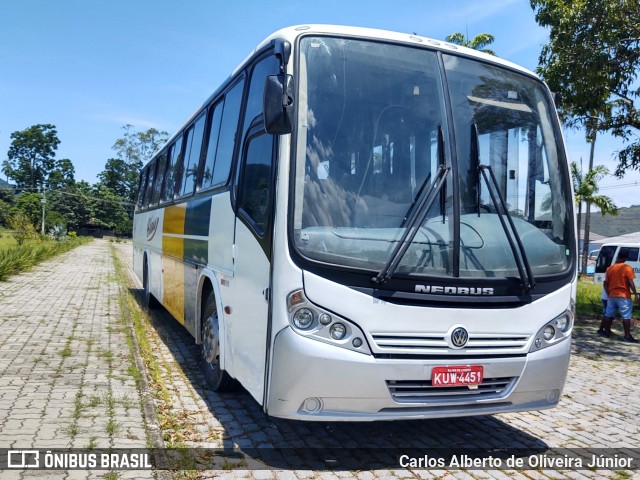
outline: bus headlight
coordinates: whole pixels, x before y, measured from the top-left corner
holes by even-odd
[[[536,335],[529,352],[537,351],[556,344],[570,337],[573,325],[574,315],[573,304],[565,312],[543,326]]]
[[[310,309],[306,308],[299,308],[295,313],[293,317],[293,322],[295,326],[301,329],[305,330],[311,327],[314,319],[313,313]]]
[[[370,355],[371,353],[363,332],[356,324],[325,310],[318,306],[313,304],[307,299],[302,290],[297,290],[288,294],[287,303],[289,315],[289,320],[295,332],[303,336],[319,341],[361,353]]]

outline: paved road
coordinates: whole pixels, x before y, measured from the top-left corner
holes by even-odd
[[[245,391],[220,395],[207,389],[198,365],[199,352],[188,333],[164,311],[153,313],[151,337],[165,376],[165,381],[172,393],[171,406],[183,420],[184,431],[189,433],[183,443],[196,446],[238,445],[243,448],[298,447],[305,449],[324,446],[337,449],[370,447],[375,448],[477,448],[483,450],[514,447],[538,452],[551,448],[621,448],[640,447],[640,346],[621,343],[619,337],[603,340],[595,335],[596,324],[592,321],[579,321],[575,331],[573,352],[567,384],[559,407],[551,410],[443,420],[361,423],[305,423],[266,418],[259,407]],[[398,470],[396,465],[391,463],[376,471],[338,471],[294,472],[298,477],[347,478],[425,477],[470,478],[467,473],[426,470]],[[548,469],[543,471],[509,472],[509,478],[625,478],[625,474],[609,470],[562,472]],[[291,478],[291,472],[260,471],[258,478]],[[474,471],[474,476],[481,478],[506,478],[503,473]],[[121,248],[121,257],[130,264],[130,250]],[[276,460],[269,466],[275,469],[287,464]],[[247,472],[235,471],[226,475],[229,479]]]
[[[207,389],[198,364],[198,351],[188,333],[161,310],[152,314],[147,334],[162,381],[162,395],[156,393],[152,406],[157,412],[165,444],[204,447],[238,446],[251,453],[251,448],[300,447],[290,457],[319,446],[356,455],[363,447],[384,448],[526,448],[536,452],[551,448],[640,447],[640,363],[640,346],[594,337],[595,324],[582,321],[576,331],[569,378],[560,406],[554,410],[445,420],[361,423],[304,423],[267,418],[245,390],[221,396]],[[140,394],[133,379],[136,362],[127,343],[128,327],[121,309],[123,295],[117,280],[126,282],[138,299],[139,287],[132,278],[117,278],[110,247],[115,247],[129,272],[131,263],[131,246],[97,240],[0,284],[0,448],[121,447],[146,446],[154,427],[143,413],[146,396]],[[373,470],[342,469],[287,470],[294,458],[267,458],[259,469],[247,469],[255,464],[232,461],[219,466],[221,470],[191,473],[202,478],[322,478],[357,478],[363,480],[375,478],[628,478],[627,473],[608,470],[557,471],[553,469],[517,471],[401,469],[381,454],[379,467]],[[102,478],[106,472],[3,472],[1,478]],[[110,478],[150,478],[158,472],[120,472]]]
[[[0,448],[73,448],[146,447],[147,438],[139,393],[130,368],[134,365],[127,342],[128,326],[122,323],[119,311],[119,287],[108,242],[95,241],[35,267],[32,271],[15,276],[0,285]],[[83,471],[32,472],[0,471],[0,478],[64,478],[98,478],[104,471],[90,475]],[[119,478],[153,477],[147,472],[124,472]]]

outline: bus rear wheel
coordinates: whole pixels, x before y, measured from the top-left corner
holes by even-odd
[[[202,356],[204,373],[208,384],[214,391],[218,392],[233,391],[237,386],[237,382],[224,371],[220,365],[220,355],[219,324],[215,297],[212,291],[207,298],[203,312],[203,317]]]

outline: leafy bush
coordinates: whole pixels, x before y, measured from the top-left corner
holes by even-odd
[[[8,218],[8,222],[9,228],[13,230],[12,234],[19,246],[22,245],[25,241],[36,237],[37,233],[29,216],[23,212],[18,211]]]
[[[61,224],[57,224],[52,227],[49,231],[49,237],[57,241],[66,241],[68,237],[67,236],[67,232],[66,228],[62,225]]]
[[[35,265],[47,259],[70,250],[80,245],[90,242],[93,239],[89,237],[77,237],[65,242],[46,241],[35,243],[28,243],[5,249],[0,251],[0,281],[5,281],[8,277],[29,269]]]

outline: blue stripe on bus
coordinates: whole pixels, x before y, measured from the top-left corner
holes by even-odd
[[[211,210],[211,197],[206,197],[193,200],[188,202],[185,220],[184,231],[184,235],[209,236],[209,229]]]

